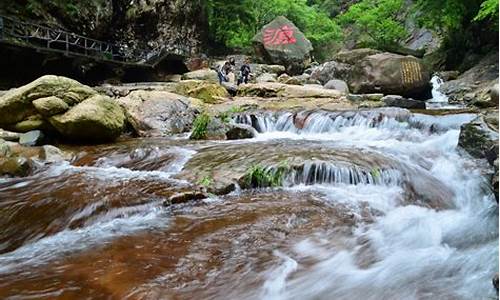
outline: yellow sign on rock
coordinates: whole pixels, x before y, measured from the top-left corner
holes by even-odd
[[[407,59],[409,60],[403,60],[401,63],[402,85],[408,85],[412,84],[416,82],[420,82],[423,80],[422,76],[422,72],[420,63],[414,60],[413,60]]]

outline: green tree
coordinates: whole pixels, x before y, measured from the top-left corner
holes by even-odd
[[[327,14],[314,5],[308,5],[307,0],[238,0],[229,2],[220,0],[208,0],[208,11],[211,39],[231,48],[249,49],[253,37],[265,24],[270,22],[276,17],[282,15],[286,17],[296,24],[312,42],[314,47],[320,47],[340,39],[341,35],[340,27]]]
[[[389,50],[396,46],[401,40],[408,35],[402,23],[399,19],[404,12],[404,0],[364,0],[351,6],[347,12],[339,16],[340,24],[347,26],[352,26],[359,32],[360,36],[366,35],[365,44],[364,46],[368,46],[386,50]]]

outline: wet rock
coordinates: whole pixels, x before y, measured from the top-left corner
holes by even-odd
[[[409,109],[426,109],[426,105],[424,101],[414,100],[412,99],[408,99],[398,95],[386,95],[388,96],[384,96],[381,100],[385,103],[386,106],[393,107],[397,107]]]
[[[18,141],[20,137],[21,134],[16,132],[12,132],[1,129],[0,130],[0,139],[6,141]]]
[[[319,81],[322,84],[326,84],[328,81],[336,79],[347,81],[349,80],[353,69],[352,65],[342,63],[334,61],[330,61],[325,63],[318,67],[313,70],[311,74],[311,79]]]
[[[38,130],[33,130],[20,135],[19,143],[24,146],[36,146],[40,145],[44,142],[45,136],[42,131]]]
[[[254,138],[257,134],[256,130],[251,126],[242,124],[231,124],[229,129],[226,133],[226,138],[229,140],[247,139]]]
[[[128,96],[117,99],[118,103],[124,108],[128,123],[130,124],[136,134],[140,136],[158,136],[181,133],[189,131],[197,112],[197,106],[201,104],[199,100],[164,91],[133,91]]]
[[[125,123],[125,116],[120,106],[117,102],[106,96],[99,95],[95,95],[74,106],[70,110],[63,114],[54,116],[48,119],[55,129],[63,136],[68,139],[79,141],[89,141],[94,142],[111,141],[117,138],[123,131]]]
[[[217,72],[211,69],[203,69],[199,70],[193,71],[183,74],[181,79],[186,80],[201,80],[208,81],[213,83],[217,83],[219,82]]]
[[[40,149],[39,158],[47,162],[58,162],[62,161],[67,160],[67,156],[63,151],[56,147],[51,145],[45,145]]]
[[[264,73],[255,79],[255,82],[258,83],[273,82],[277,82],[277,78],[276,74]]]
[[[349,94],[349,88],[346,82],[337,79],[333,79],[329,81],[323,86],[327,89],[330,89],[339,91],[343,93]]]
[[[361,48],[359,49],[355,49],[346,51],[342,51],[338,53],[334,56],[334,61],[346,64],[354,65],[355,64],[366,57],[372,55],[379,54],[382,52],[381,51],[373,49],[367,48]]]
[[[498,294],[499,290],[499,275],[498,273],[493,277],[492,282],[492,283]]]
[[[305,36],[294,24],[283,16],[279,16],[271,22],[263,27],[261,30],[253,39],[254,48],[257,56],[268,63],[275,64],[284,65],[290,74],[301,73],[311,61],[311,53],[313,49],[311,42]]]
[[[368,56],[356,63],[350,76],[349,85],[350,89],[355,93],[378,93],[399,95],[423,99],[428,99],[431,91],[430,80],[430,74],[420,60],[411,56],[404,56],[391,53],[382,53]]]
[[[29,175],[31,171],[32,165],[31,160],[23,157],[9,157],[5,158],[0,158],[0,175],[18,176],[21,177]]]
[[[43,116],[48,117],[62,113],[66,112],[69,108],[69,105],[61,99],[52,95],[51,97],[40,98],[35,100],[32,102],[36,110]]]
[[[164,206],[168,206],[174,204],[180,204],[195,200],[201,200],[209,197],[206,193],[199,191],[189,191],[187,192],[180,192],[170,196],[168,200],[164,202]]]
[[[481,159],[487,159],[490,164],[493,164],[498,157],[498,132],[491,129],[485,121],[483,116],[480,116],[472,121],[461,126],[461,128],[458,145],[469,153],[473,157]]]

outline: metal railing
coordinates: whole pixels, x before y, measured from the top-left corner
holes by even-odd
[[[118,45],[93,39],[73,33],[36,24],[22,21],[13,18],[0,15],[0,41],[27,46],[39,49],[62,53],[68,55],[90,57],[98,60],[129,64],[149,66],[153,66],[161,60],[167,53],[180,54],[185,50],[183,49],[160,49],[154,50],[132,49],[124,45]]]

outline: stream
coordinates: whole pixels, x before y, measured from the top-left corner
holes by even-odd
[[[24,178],[0,178],[0,299],[493,299],[497,295],[490,281],[498,269],[498,211],[493,194],[487,189],[486,162],[473,160],[457,147],[460,125],[473,119],[472,113],[435,116],[411,113],[404,109],[386,108],[382,109],[340,112],[312,111],[296,113],[251,112],[234,115],[233,122],[252,125],[258,132],[257,138],[234,141],[191,141],[184,137],[131,139],[108,145],[72,148],[78,155],[70,162],[41,165],[34,175]],[[282,161],[294,167],[286,175],[281,187],[242,189],[237,186],[228,194],[180,204],[163,205],[170,196],[193,188],[196,178],[205,173],[222,183],[255,164],[275,165]]]

